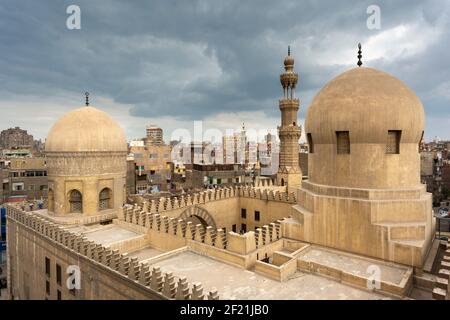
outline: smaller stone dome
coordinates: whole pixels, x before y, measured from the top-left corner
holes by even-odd
[[[285,57],[284,63],[285,67],[292,67],[294,64],[294,58],[291,56],[289,55]]]
[[[45,145],[45,152],[106,152],[127,152],[127,143],[123,129],[106,113],[96,108],[89,106],[85,106],[69,112],[62,117],[54,124],[49,133]]]

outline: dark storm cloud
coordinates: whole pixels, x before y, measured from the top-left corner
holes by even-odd
[[[199,119],[220,112],[263,111],[270,117],[278,114],[277,101],[281,92],[278,79],[287,45],[291,44],[300,78],[298,95],[302,100],[302,116],[312,96],[330,79],[356,64],[356,45],[388,30],[404,25],[416,25],[420,38],[420,30],[440,30],[438,42],[424,43],[411,39],[420,48],[397,48],[402,54],[395,57],[377,57],[366,64],[389,72],[403,80],[417,92],[424,103],[427,115],[432,119],[450,117],[448,86],[442,84],[450,81],[450,50],[449,5],[441,1],[286,1],[110,1],[27,1],[7,0],[0,3],[0,98],[17,95],[44,96],[48,97],[66,92],[75,93],[90,90],[94,100],[96,95],[110,97],[119,103],[131,105],[130,115],[141,117],[173,116],[181,120]],[[371,3],[381,6],[382,29],[378,31],[366,29],[366,9]],[[66,26],[66,7],[74,3],[81,7],[82,30],[68,30]],[[445,129],[434,123],[428,130],[433,135],[449,136]],[[397,45],[386,40],[381,44],[393,47]],[[333,53],[339,54],[343,57],[333,62]]]

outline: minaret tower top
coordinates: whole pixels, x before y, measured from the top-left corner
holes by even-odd
[[[284,61],[285,69],[288,72],[293,72],[294,63],[294,59],[290,54],[290,46],[288,46],[288,55],[286,57]]]
[[[288,47],[288,54],[284,60],[284,66],[285,70],[280,76],[280,80],[283,91],[283,97],[279,101],[279,106],[281,113],[281,126],[278,127],[278,133],[280,141],[279,166],[277,176],[277,183],[282,186],[286,186],[289,192],[293,191],[293,188],[300,185],[302,176],[299,164],[299,147],[298,143],[301,133],[301,129],[297,121],[297,113],[299,109],[299,100],[295,96],[295,90],[299,76],[294,71],[294,59],[291,55],[290,45]]]
[[[283,88],[283,92],[285,100],[286,99],[294,99],[295,95],[295,89],[298,79],[298,74],[294,73],[294,59],[290,54],[290,46],[288,46],[288,54],[284,60],[285,72],[280,75],[280,81]]]

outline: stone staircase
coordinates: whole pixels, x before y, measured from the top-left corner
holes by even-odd
[[[438,268],[438,273],[435,284],[432,294],[433,299],[440,300],[450,300],[450,288],[449,284],[450,280],[450,239],[445,243],[441,242],[442,250],[444,250],[442,259]]]

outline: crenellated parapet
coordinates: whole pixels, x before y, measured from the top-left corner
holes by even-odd
[[[118,249],[114,250],[92,241],[81,235],[73,233],[52,222],[46,220],[32,213],[24,211],[12,206],[7,206],[7,213],[8,219],[20,224],[26,228],[35,232],[53,243],[61,246],[75,254],[112,271],[129,280],[150,290],[167,299],[182,299],[201,300],[205,299],[218,300],[219,296],[217,290],[212,290],[204,295],[202,285],[198,283],[192,284],[188,283],[186,278],[179,277],[177,282],[171,272],[163,273],[158,266],[150,267],[147,263],[140,264],[136,258],[131,258],[119,253]],[[183,235],[183,226],[179,229],[178,222],[158,214],[150,214],[132,206],[125,216],[128,222],[148,226],[156,229],[160,232],[178,232]],[[199,234],[196,239],[204,240]],[[199,232],[195,230],[192,238]]]
[[[215,201],[239,197],[252,198],[262,200],[282,202],[295,204],[297,200],[294,192],[288,192],[276,190],[269,188],[274,185],[272,180],[263,180],[253,184],[248,184],[231,187],[226,187],[203,191],[185,195],[181,195],[176,197],[162,197],[158,199],[154,199],[147,201],[143,201],[142,204],[135,204],[136,211],[142,211],[153,214],[200,205]],[[129,221],[130,217],[121,220]],[[122,214],[119,214],[119,218],[121,218]]]
[[[296,203],[296,196],[294,192],[289,192],[291,193],[281,191],[251,187],[241,187],[238,191],[240,197],[260,199],[261,200],[273,201],[282,202],[292,203],[292,204]]]
[[[133,224],[148,228],[148,232],[164,234],[182,239],[186,241],[194,241],[206,244],[220,249],[229,250],[241,254],[247,254],[259,248],[261,248],[282,238],[281,223],[281,219],[257,229],[255,232],[251,231],[244,234],[239,234],[232,232],[225,233],[223,229],[216,229],[210,226],[205,228],[200,224],[195,225],[191,222],[184,219],[176,219],[157,213],[144,212],[139,206],[126,205],[123,209],[123,213],[124,221]],[[234,244],[229,246],[230,242]]]

